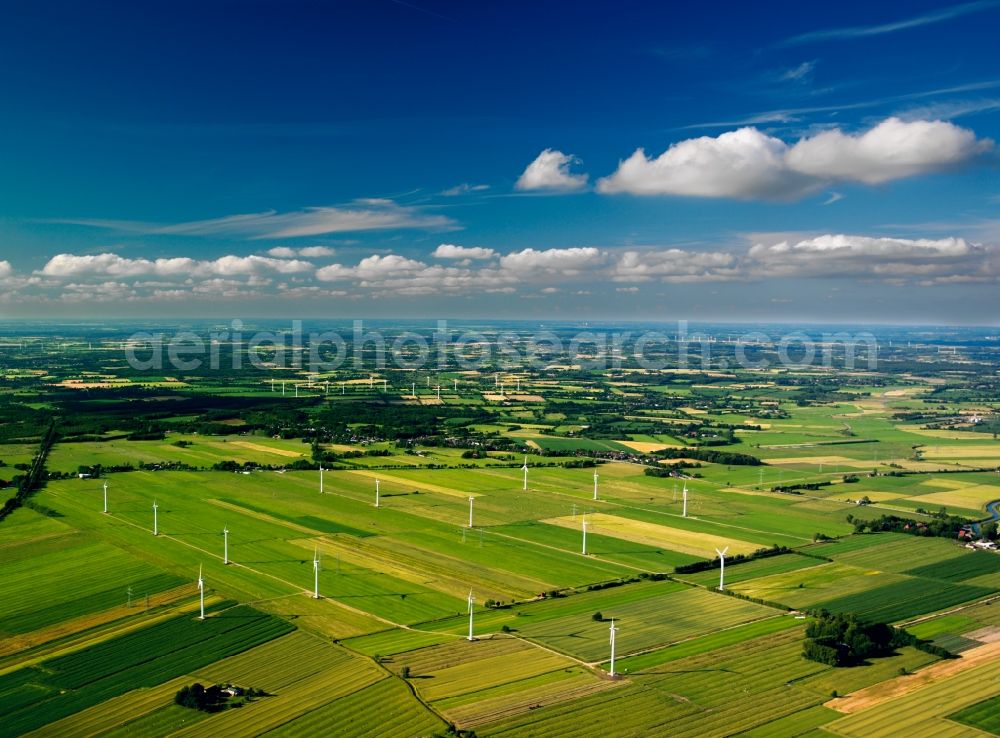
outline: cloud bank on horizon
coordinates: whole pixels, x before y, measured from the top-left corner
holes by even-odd
[[[733,316],[834,316],[1000,322],[1000,190],[996,177],[1000,123],[1000,58],[991,53],[1000,0],[978,0],[947,6],[849,1],[834,15],[810,5],[791,17],[779,4],[728,9],[725,24],[711,7],[607,4],[584,16],[571,4],[450,8],[445,21],[431,14],[398,3],[389,8],[322,6],[314,23],[276,9],[293,33],[284,35],[253,13],[237,19],[210,2],[192,27],[189,50],[179,54],[167,28],[188,19],[183,8],[157,10],[157,25],[127,12],[114,19],[68,6],[59,23],[84,23],[88,32],[58,44],[32,39],[25,22],[47,18],[33,6],[0,30],[0,61],[25,72],[10,87],[11,112],[0,126],[0,306],[5,315],[114,314],[158,315],[238,310],[249,304],[276,312],[451,314],[515,317],[631,315],[710,309]],[[142,33],[135,68],[152,65],[142,90],[128,84],[115,55],[128,34]],[[62,71],[27,63],[43,53]],[[84,93],[100,80],[108,100]],[[85,50],[108,48],[108,59]]]

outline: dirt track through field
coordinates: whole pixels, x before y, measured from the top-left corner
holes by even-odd
[[[825,703],[826,707],[848,714],[858,712],[913,692],[943,680],[974,667],[1000,658],[1000,642],[994,642],[965,651],[960,658],[941,661],[935,663],[910,675],[902,676],[855,692],[845,697],[832,699]]]

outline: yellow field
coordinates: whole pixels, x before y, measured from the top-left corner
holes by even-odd
[[[905,735],[941,738],[970,738],[989,734],[949,720],[944,717],[965,707],[995,695],[1000,674],[1000,662],[995,653],[990,653],[991,659],[983,664],[968,664],[965,657],[954,661],[941,662],[911,676],[901,677],[898,682],[916,682],[914,689],[884,701],[872,700],[870,706],[824,726],[824,730],[845,738],[875,738]],[[948,670],[943,679],[920,680],[923,671]],[[988,644],[980,648],[995,650],[996,644]],[[836,703],[827,703],[831,707],[837,708]]]
[[[246,441],[230,441],[229,444],[247,449],[265,453],[269,453],[285,457],[300,457],[305,454],[287,449],[276,448]]]
[[[653,546],[665,548],[701,557],[712,558],[716,555],[716,550],[729,546],[731,554],[750,553],[759,548],[757,544],[710,534],[683,530],[667,526],[629,519],[603,513],[594,513],[588,517],[588,532]],[[581,527],[580,520],[571,516],[564,516],[541,521],[547,523],[577,530]]]
[[[769,458],[766,460],[768,464],[787,465],[805,464],[818,466],[819,464],[830,465],[844,466],[861,469],[869,469],[873,466],[871,461],[851,459],[843,456],[831,455],[821,456],[795,457]]]
[[[959,489],[976,485],[969,482],[946,478],[931,478],[921,483],[920,486],[924,486],[941,488],[949,490]]]
[[[939,506],[975,509],[984,508],[987,503],[1000,498],[1000,487],[991,485],[975,485],[952,490],[938,492],[912,497],[911,499],[928,503],[928,508],[935,508]]]
[[[957,459],[980,458],[1000,459],[1000,443],[989,445],[984,444],[942,445],[933,445],[925,446],[921,449],[925,458]],[[981,437],[983,434],[969,434]]]
[[[655,442],[648,442],[624,440],[616,440],[615,442],[626,446],[640,453],[651,453],[666,448],[676,448],[676,446]]]

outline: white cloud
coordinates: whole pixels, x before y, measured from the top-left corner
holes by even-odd
[[[817,178],[878,184],[892,180],[945,169],[968,161],[993,146],[990,140],[977,140],[974,132],[943,121],[904,121],[892,116],[861,135],[848,135],[837,129],[821,132],[812,137],[800,140],[788,153],[788,164],[794,170]]]
[[[281,273],[296,273],[310,271],[314,265],[305,261],[280,259],[255,255],[245,256],[227,255],[214,260],[199,261],[186,257],[162,258],[154,260],[125,258],[113,253],[105,253],[93,255],[78,255],[63,253],[52,257],[40,272],[44,276],[62,278],[98,275],[120,277],[160,276],[165,277],[220,275],[248,275],[271,271]]]
[[[596,247],[573,247],[563,249],[553,248],[542,251],[529,248],[502,256],[500,260],[501,268],[521,275],[537,273],[576,275],[585,269],[598,266],[604,262],[604,254]]]
[[[626,251],[620,255],[612,271],[612,280],[618,282],[646,282],[656,280],[669,283],[720,281],[729,281],[742,278],[735,255],[725,252],[698,252],[672,248],[663,250],[650,250],[644,251],[632,250]]]
[[[0,279],[5,279],[9,277],[13,274],[13,270],[12,266],[9,261],[3,260],[0,263]]]
[[[292,258],[296,256],[301,256],[309,258],[331,256],[335,254],[335,250],[324,246],[315,246],[299,248],[297,249],[285,246],[270,248],[267,252],[270,256],[281,258]]]
[[[336,253],[334,249],[324,246],[312,246],[298,249],[297,255],[308,258],[316,258],[333,256]]]
[[[795,241],[785,240],[770,244],[756,243],[747,252],[747,273],[761,277],[799,278],[804,277],[874,279],[887,280],[914,277],[940,281],[994,281],[1000,274],[1000,257],[995,247],[971,243],[962,238],[954,237],[938,239],[909,239],[836,234],[825,234]]]
[[[435,231],[453,230],[457,228],[455,221],[445,216],[425,213],[420,208],[400,205],[384,198],[366,198],[356,200],[347,205],[310,208],[282,213],[274,211],[226,216],[219,218],[171,224],[130,221],[83,219],[48,221],[104,228],[116,231],[157,235],[222,236],[256,239],[285,239],[336,233],[399,229],[419,229]]]
[[[941,171],[968,163],[994,146],[990,139],[977,139],[973,132],[944,121],[906,121],[891,117],[862,134],[847,134],[836,128],[804,138],[792,145],[749,126],[714,137],[704,136],[675,143],[656,159],[649,158],[641,148],[619,164],[618,170],[598,182],[599,193],[661,194],[746,199],[790,199],[804,196],[835,182],[878,184],[900,178]]]
[[[573,174],[568,170],[572,164],[578,162],[577,158],[552,149],[545,149],[528,165],[515,184],[516,189],[524,191],[540,190],[567,191],[581,190],[587,186],[588,174]]]
[[[449,188],[441,192],[442,196],[451,197],[463,195],[475,192],[479,192],[489,190],[490,186],[486,184],[476,184],[465,183]]]
[[[430,256],[441,259],[481,260],[493,258],[497,254],[493,249],[484,247],[467,247],[458,245],[441,243]]]

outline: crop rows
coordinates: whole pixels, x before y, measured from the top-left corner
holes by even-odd
[[[294,629],[288,622],[258,612],[248,607],[237,607],[201,622],[184,615],[97,645],[79,652],[44,662],[39,669],[32,669],[38,683],[59,688],[66,691],[9,715],[0,726],[0,735],[17,735],[88,707],[137,687],[152,686],[277,637]]]
[[[914,578],[909,579],[857,593],[821,602],[817,606],[833,612],[853,613],[870,620],[881,622],[894,622],[990,595],[994,589],[969,585],[937,582]]]

